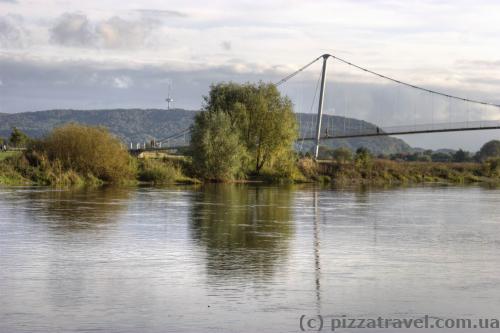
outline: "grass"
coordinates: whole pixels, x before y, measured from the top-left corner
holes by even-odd
[[[330,161],[321,161],[317,166],[316,175],[324,175],[330,177],[335,184],[376,184],[381,185],[422,183],[429,182],[438,182],[464,184],[470,183],[483,182],[495,183],[500,181],[500,177],[496,174],[491,172],[483,164],[477,163],[447,163],[425,162],[401,162],[379,159],[375,159],[363,164],[355,163],[357,162],[341,163]]]
[[[355,160],[347,162],[323,161],[315,161],[309,158],[302,158],[295,164],[273,169],[263,169],[260,175],[251,177],[246,181],[257,181],[282,184],[306,182],[329,183],[340,185],[361,185],[365,184],[382,185],[390,185],[413,184],[431,182],[453,183],[458,184],[479,183],[500,184],[500,159],[489,160],[483,163],[447,163],[425,162],[403,162],[380,159]],[[18,185],[31,184],[61,187],[84,186],[94,186],[107,183],[91,173],[87,173],[70,168],[57,159],[51,160],[41,155],[35,159],[30,152],[0,152],[0,185]],[[190,158],[165,156],[161,158],[138,159],[130,157],[131,165],[135,171],[133,178],[124,177],[122,181],[114,184],[134,184],[140,182],[154,185],[188,183],[200,183],[196,179],[185,176],[195,174]]]
[[[0,151],[0,161],[2,161],[10,157],[19,156],[23,153],[20,151]]]
[[[138,180],[142,182],[153,184],[162,184],[185,183],[195,183],[196,180],[185,176],[183,172],[183,165],[186,161],[183,159],[175,159],[163,158],[161,159],[143,159],[139,161],[138,172]]]

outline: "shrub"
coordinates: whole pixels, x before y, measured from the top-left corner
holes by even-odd
[[[301,172],[306,178],[311,179],[315,179],[318,175],[318,166],[316,161],[310,157],[306,157],[301,159],[298,161],[298,167]]]
[[[101,127],[93,127],[74,124],[70,124],[54,129],[47,137],[32,144],[27,154],[29,160],[31,165],[51,164],[55,168],[59,168],[63,171],[73,171],[89,178],[96,178],[108,182],[116,183],[125,181],[134,178],[136,171],[135,166],[128,153],[119,140],[105,129]]]

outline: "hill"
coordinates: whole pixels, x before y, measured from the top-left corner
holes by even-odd
[[[12,127],[16,127],[33,137],[40,137],[47,133],[53,128],[66,123],[73,122],[97,126],[107,127],[127,144],[131,143],[147,142],[153,139],[161,140],[190,126],[197,111],[178,109],[169,110],[159,109],[112,109],[108,110],[54,110],[30,112],[11,114],[0,114],[0,137],[9,137]],[[389,137],[379,137],[375,138],[359,138],[336,140],[330,140],[324,143],[331,147],[338,147],[343,146],[353,149],[363,146],[378,154],[382,153],[386,154],[401,152],[408,152],[413,149],[402,140]],[[333,129],[336,133],[353,129],[376,127],[375,125],[359,120],[334,116],[324,115],[322,132],[325,133],[326,126],[333,124]],[[299,114],[298,118],[301,125],[301,135],[310,137],[313,130],[311,124],[312,119],[310,114]],[[303,149],[310,149],[314,143],[305,141],[302,145]]]

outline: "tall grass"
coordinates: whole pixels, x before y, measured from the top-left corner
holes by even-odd
[[[161,184],[174,183],[178,181],[182,181],[184,178],[180,166],[174,162],[166,159],[158,160],[150,159],[146,159],[139,162],[139,166],[138,179],[141,181],[156,184]]]

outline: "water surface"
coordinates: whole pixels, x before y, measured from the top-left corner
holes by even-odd
[[[0,332],[298,332],[300,315],[405,318],[416,318],[428,314],[438,317],[500,317],[500,190],[477,187],[422,187],[381,190],[337,190],[312,187],[277,187],[234,185],[219,185],[206,187],[136,188],[68,191],[45,188],[0,188]]]

